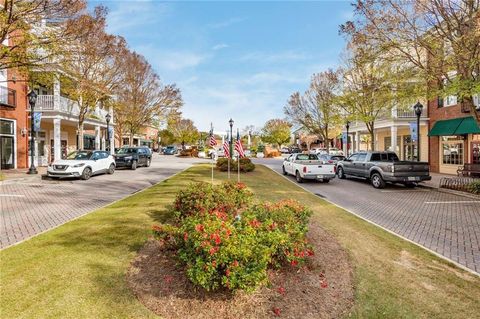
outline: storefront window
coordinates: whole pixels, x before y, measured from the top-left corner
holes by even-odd
[[[0,120],[0,134],[2,134],[13,135],[14,133],[13,125],[13,121]]]
[[[464,161],[464,141],[457,136],[442,136],[441,143],[441,149],[443,150],[442,163],[448,165],[463,165]]]
[[[478,135],[474,135],[472,136],[471,149],[471,155],[472,163],[475,164],[480,164],[480,134]]]
[[[391,150],[391,146],[392,146],[391,142],[391,138],[389,135],[388,137],[384,137],[384,151],[388,151]]]
[[[403,137],[403,159],[412,161],[416,160],[417,154],[417,143],[412,141],[411,137],[412,136],[408,135]]]

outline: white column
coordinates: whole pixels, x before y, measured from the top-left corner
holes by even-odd
[[[61,158],[61,119],[57,118],[56,117],[53,121],[54,127],[53,131],[54,149],[54,160],[60,160]]]
[[[112,154],[113,156],[115,149],[115,132],[114,127],[112,127],[113,129],[110,135],[110,140],[109,144],[110,150],[110,154]]]
[[[106,150],[106,136],[102,136],[101,141],[101,148],[102,150]]]
[[[95,148],[96,150],[100,149],[100,135],[101,131],[100,130],[100,126],[96,126],[95,129]]]
[[[395,126],[391,126],[391,143],[392,151],[396,153],[398,153],[397,147],[398,149],[397,134],[397,127]]]
[[[358,152],[360,151],[360,132],[355,132],[355,151]]]
[[[53,77],[53,86],[54,104],[54,109],[56,110],[60,110],[60,94],[61,88],[59,76],[58,74],[54,74]]]

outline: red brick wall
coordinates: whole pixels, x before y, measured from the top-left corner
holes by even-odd
[[[28,135],[22,136],[21,132],[23,128],[28,128],[29,121],[27,121],[28,113],[26,112],[27,104],[27,100],[26,96],[27,92],[27,87],[26,82],[22,76],[10,68],[7,72],[9,81],[7,85],[9,89],[16,90],[16,108],[0,107],[0,117],[10,119],[16,120],[16,152],[15,156],[18,168],[27,168],[28,154],[27,150],[28,146]],[[15,76],[15,83],[12,81]]]
[[[454,106],[445,106],[438,109],[438,100],[436,99],[428,102],[428,115],[430,119],[429,124],[429,132],[438,120],[443,120],[456,118],[469,116],[469,113],[463,113],[461,110],[461,106],[458,104]],[[430,167],[432,172],[439,172],[439,165],[440,167],[439,159],[440,155],[439,144],[439,137],[434,136],[429,138],[429,159]],[[463,149],[467,149],[465,144]]]

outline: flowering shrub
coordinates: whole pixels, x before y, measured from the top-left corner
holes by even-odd
[[[474,181],[467,186],[467,190],[472,193],[475,194],[480,194],[480,181]]]
[[[296,266],[303,264],[308,256],[314,255],[311,247],[306,240],[307,225],[311,211],[295,201],[289,200],[276,203],[248,204],[249,201],[244,202],[245,206],[227,211],[214,200],[205,200],[205,190],[191,185],[186,195],[186,189],[177,196],[175,209],[190,212],[181,215],[176,226],[166,225],[154,226],[153,230],[155,237],[177,250],[177,256],[186,268],[186,274],[193,283],[211,291],[223,287],[232,290],[252,291],[268,281],[267,273],[268,267],[278,267],[285,264]],[[245,185],[229,183],[212,187],[212,191],[219,187],[231,204],[239,192],[245,191]],[[198,203],[206,203],[206,207],[199,209]],[[192,201],[185,201],[186,197],[195,199]],[[251,199],[251,192],[245,198]]]
[[[250,172],[254,170],[255,169],[255,165],[253,164],[249,158],[240,158],[240,171],[243,172]],[[228,158],[220,158],[217,160],[216,167],[221,171],[227,171],[228,169]],[[230,167],[231,171],[237,171],[238,169],[238,161],[234,160],[230,160]]]
[[[174,214],[180,219],[193,214],[204,214],[209,213],[215,210],[223,213],[236,215],[237,211],[247,206],[253,199],[253,195],[243,183],[226,182],[220,185],[213,185],[206,183],[193,183],[177,194],[173,207]]]

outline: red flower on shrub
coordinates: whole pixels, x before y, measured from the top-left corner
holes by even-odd
[[[195,230],[198,232],[203,232],[204,230],[204,226],[202,224],[198,224],[195,226]]]
[[[277,224],[275,222],[271,222],[273,223],[269,226],[270,230],[275,230],[273,229],[277,228]]]
[[[314,256],[314,251],[310,249],[307,250],[307,255],[310,256]]]
[[[280,313],[280,309],[276,307],[272,309],[272,310],[275,315],[275,316],[279,317],[281,312]]]
[[[234,260],[233,265],[232,263],[233,267],[238,267],[239,264],[237,260]]]
[[[184,234],[184,241],[187,241],[188,239],[188,234],[186,231]]]
[[[253,219],[253,220],[249,222],[251,223],[249,223],[252,227],[257,228],[261,225],[261,221],[260,223],[257,219]]]
[[[212,260],[212,267],[215,268],[216,268],[217,264],[215,259],[213,262]]]
[[[230,275],[230,270],[227,268],[225,273],[226,277],[229,277]]]
[[[279,294],[284,295],[286,291],[284,287],[279,287],[278,289],[278,293],[281,293]]]
[[[210,255],[214,255],[219,249],[219,247],[211,247],[209,251]]]
[[[158,232],[162,231],[162,230],[161,226],[155,225],[153,225],[152,228],[153,231],[157,231]]]
[[[215,241],[215,244],[218,245],[221,243],[221,239],[219,235],[216,233],[212,234],[211,233],[210,239]]]
[[[240,189],[245,189],[246,187],[247,186],[243,183],[237,183],[237,188]]]
[[[290,262],[292,266],[297,266],[298,265],[298,261],[297,260],[293,260]]]

